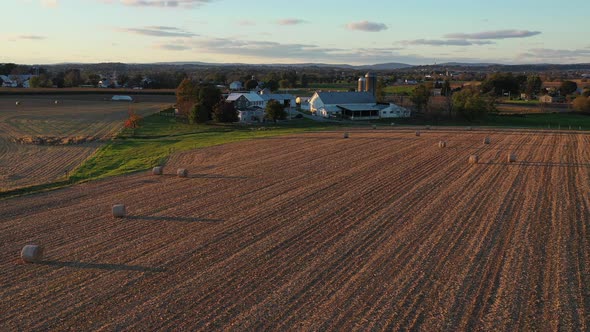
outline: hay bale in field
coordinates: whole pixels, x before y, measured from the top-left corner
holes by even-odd
[[[60,101],[56,100],[55,99],[54,104],[59,104],[59,102]]]
[[[489,144],[491,143],[491,139],[489,137],[485,137],[483,143],[485,144]]]
[[[469,158],[469,163],[472,164],[477,164],[479,161],[479,159],[477,155],[471,155]]]
[[[343,138],[345,139],[349,138],[349,134],[350,133],[346,132],[343,134]]]
[[[438,145],[440,149],[441,148],[446,148],[447,143],[445,142],[447,141],[439,141]]]
[[[16,101],[15,105],[16,103],[16,106],[18,106],[20,105],[20,101]]]
[[[429,126],[428,124],[425,128],[426,130],[430,130],[431,128],[430,124]]]
[[[373,125],[372,127],[374,130],[377,129],[377,125]]]
[[[32,263],[39,262],[42,260],[43,256],[43,252],[44,250],[42,246],[36,245],[25,245],[22,250],[21,253],[21,259],[26,263]]]
[[[163,167],[161,166],[157,166],[152,169],[152,174],[155,175],[162,175],[163,173]]]
[[[509,153],[507,157],[507,161],[508,163],[512,163],[516,162],[517,158],[515,154],[513,153]]]
[[[392,126],[395,126],[395,123],[393,122],[392,121],[390,125]]]
[[[416,131],[415,135],[419,137],[421,134],[421,132],[420,131]]]
[[[183,168],[181,168],[177,170],[177,176],[180,177],[188,177],[188,170]]]
[[[468,128],[467,126],[467,130],[473,130],[473,127],[472,129],[470,125]]]
[[[124,204],[115,204],[117,205],[113,205],[112,210],[113,217],[118,218],[122,218],[126,216],[126,208]]]

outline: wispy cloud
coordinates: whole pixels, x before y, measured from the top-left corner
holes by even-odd
[[[418,39],[416,40],[412,40],[402,41],[402,44],[407,45],[416,45],[439,46],[464,46],[485,45],[494,44],[494,42],[490,41],[475,40],[457,39],[442,40],[422,39]]]
[[[146,7],[154,7],[175,8],[179,7],[188,8],[198,7],[216,0],[99,0],[100,2],[112,4],[113,3],[118,3],[129,6]]]
[[[17,36],[18,39],[29,40],[43,40],[47,38],[45,36],[33,35],[20,35],[22,36]]]
[[[198,36],[198,35],[191,32],[185,31],[175,27],[161,26],[148,26],[141,28],[117,28],[116,30],[124,32],[156,37],[181,37],[188,38]]]
[[[571,50],[567,49],[557,49],[539,48],[535,48],[527,51],[518,55],[519,60],[525,59],[530,62],[542,62],[553,61],[557,62],[570,61],[575,61],[586,62],[590,56],[590,49],[577,49]]]
[[[236,23],[240,26],[255,26],[256,24],[256,22],[251,20],[241,20]]]
[[[295,25],[307,23],[307,21],[302,19],[290,18],[286,18],[288,19],[282,19],[277,21],[277,24],[286,26],[287,25]]]
[[[475,33],[456,33],[448,34],[444,36],[445,38],[456,39],[501,39],[520,38],[524,38],[533,36],[541,34],[541,31],[518,30],[498,30],[496,31],[487,31]]]
[[[42,0],[40,1],[42,6],[47,7],[53,8],[58,7],[59,3],[58,4],[58,0]]]
[[[381,23],[365,21],[362,21],[358,22],[352,22],[347,24],[346,27],[350,30],[360,31],[371,32],[377,32],[382,31],[388,29],[388,28],[385,24]]]

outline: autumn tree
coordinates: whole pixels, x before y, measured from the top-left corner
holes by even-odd
[[[258,82],[256,80],[252,79],[248,80],[247,80],[245,84],[245,88],[248,90],[254,90],[258,86]]]
[[[559,91],[562,96],[566,96],[573,93],[577,90],[578,87],[576,82],[570,81],[563,81],[560,86]]]
[[[214,106],[222,99],[221,90],[210,84],[200,84],[185,78],[180,84],[176,90],[176,94],[177,100],[176,104],[180,113],[188,118],[190,123],[203,123],[211,119]]]
[[[579,96],[574,100],[572,105],[575,110],[583,112],[590,112],[590,97],[583,96]]]
[[[527,78],[525,92],[528,97],[530,97],[540,94],[542,86],[542,81],[540,77],[536,75],[532,75]]]

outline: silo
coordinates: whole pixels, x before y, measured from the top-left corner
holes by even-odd
[[[364,92],[366,88],[366,79],[364,77],[360,77],[358,80],[358,83],[357,92]]]
[[[365,91],[368,92],[370,92],[374,96],[376,97],[377,80],[377,76],[374,74],[369,72],[365,75],[366,87]]]

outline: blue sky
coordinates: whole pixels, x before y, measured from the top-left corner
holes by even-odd
[[[67,62],[115,62],[137,63],[183,61],[266,63],[301,63],[310,62],[364,64],[395,62],[414,64],[431,64],[437,62],[562,63],[590,62],[590,41],[586,34],[590,27],[590,0],[571,0],[566,2],[517,0],[508,1],[450,0],[443,1],[425,0],[317,1],[305,0],[276,1],[200,0],[1,0],[0,12],[4,13],[0,38],[2,47],[0,62],[43,64]]]

